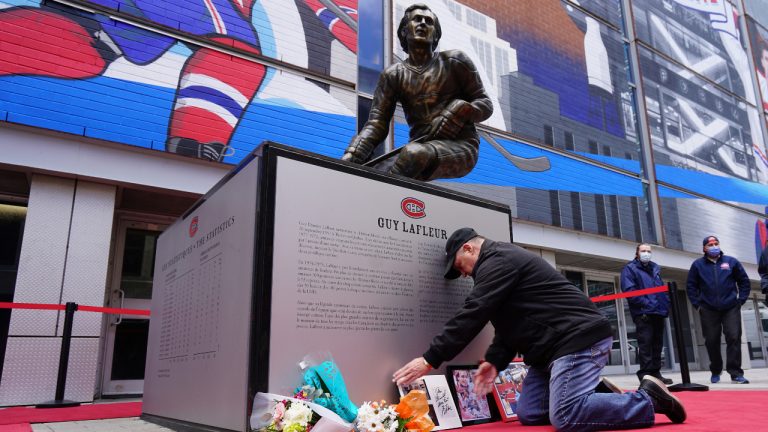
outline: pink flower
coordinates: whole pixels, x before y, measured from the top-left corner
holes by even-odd
[[[284,402],[280,402],[276,404],[273,414],[273,419],[275,423],[279,423],[282,419],[285,413],[286,409]]]

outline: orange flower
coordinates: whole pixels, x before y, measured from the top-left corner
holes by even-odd
[[[394,407],[395,410],[401,418],[409,420],[405,427],[408,431],[429,432],[436,426],[427,414],[429,410],[428,404],[425,392],[420,390],[412,390],[406,395],[402,397],[399,404]]]

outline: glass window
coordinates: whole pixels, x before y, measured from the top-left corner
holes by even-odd
[[[483,32],[486,32],[486,17],[483,15],[471,9],[467,8],[466,11],[467,20],[467,24],[474,28]]]
[[[359,27],[358,34],[365,37],[358,37],[358,91],[373,94],[380,73],[384,67],[384,7],[381,0],[358,0],[359,14]],[[395,39],[394,44],[400,44]]]
[[[548,125],[544,125],[544,143],[550,146],[554,146],[554,131],[553,127]]]
[[[125,293],[125,297],[132,298],[151,299],[156,245],[159,232],[134,229],[128,229],[126,234],[124,254],[120,287]]]

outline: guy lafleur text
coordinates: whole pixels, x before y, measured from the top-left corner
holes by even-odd
[[[389,230],[398,231],[435,238],[447,240],[447,231],[444,229],[404,221],[380,217],[378,219],[378,227]]]

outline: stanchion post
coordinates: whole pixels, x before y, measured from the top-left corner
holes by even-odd
[[[78,307],[76,303],[67,301],[65,309],[65,316],[59,362],[56,388],[54,400],[41,403],[36,405],[37,408],[57,408],[77,406],[81,403],[64,399],[64,395],[66,386],[66,380],[70,350],[72,330],[72,326],[74,314]]]
[[[669,391],[709,391],[709,386],[698,384],[690,382],[690,375],[687,357],[680,319],[680,310],[677,297],[677,283],[672,281],[667,284],[671,305],[671,317],[674,328],[674,334],[677,357],[680,367],[682,383],[668,386]]]

